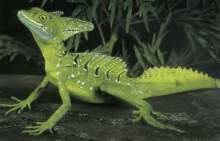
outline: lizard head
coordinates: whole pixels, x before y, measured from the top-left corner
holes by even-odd
[[[45,41],[63,41],[76,34],[80,32],[89,31],[93,30],[94,27],[92,23],[72,18],[60,17],[60,16],[64,13],[60,11],[52,12],[47,12],[39,8],[35,7],[29,10],[19,10],[17,14],[21,22],[26,26],[27,26],[32,33],[35,38]]]

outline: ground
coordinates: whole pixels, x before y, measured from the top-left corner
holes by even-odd
[[[57,88],[51,85],[49,85],[41,97],[32,104],[31,110],[25,109],[19,116],[16,111],[6,116],[3,114],[9,109],[5,108],[0,108],[0,139],[6,139],[10,140],[17,139],[42,139],[46,140],[63,139],[81,141],[87,140],[88,141],[139,141],[182,140],[197,140],[199,141],[220,140],[220,89],[209,89],[192,91],[166,96],[147,99],[148,102],[152,105],[154,110],[163,113],[168,116],[169,121],[165,121],[161,119],[156,118],[163,123],[176,126],[179,129],[187,131],[187,132],[183,134],[159,129],[151,126],[142,121],[134,124],[130,121],[137,116],[131,114],[135,108],[122,101],[115,99],[111,103],[101,104],[91,104],[82,102],[76,99],[72,99],[72,105],[71,109],[58,123],[53,129],[54,135],[50,134],[48,131],[37,137],[30,136],[27,134],[21,134],[21,132],[25,126],[34,125],[36,121],[46,121],[61,104],[61,100]],[[43,80],[43,76],[11,75],[0,75],[0,103],[14,103],[14,101],[10,99],[11,95],[24,100],[38,85]]]

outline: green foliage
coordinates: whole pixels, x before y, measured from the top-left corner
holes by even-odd
[[[157,66],[164,66],[164,60],[163,55],[159,48],[162,41],[162,40],[168,32],[164,30],[167,28],[167,27],[171,17],[171,13],[170,13],[167,18],[165,24],[161,23],[161,26],[157,38],[155,33],[154,35],[153,35],[151,44],[146,45],[144,42],[141,42],[137,34],[137,33],[134,32],[134,36],[137,40],[137,41],[142,49],[144,50],[143,57],[145,57],[152,65]],[[138,60],[142,66],[143,68],[147,68],[146,67],[141,54],[140,52],[134,44],[135,50],[135,52]],[[155,55],[155,53],[157,53],[158,59],[157,58]]]
[[[119,34],[123,29],[125,33],[137,41],[132,43],[136,57],[138,61],[134,66],[129,69],[132,75],[136,75],[136,72],[141,66],[144,70],[150,66],[177,66],[198,64],[202,56],[197,53],[202,49],[209,53],[212,58],[211,61],[220,62],[217,56],[219,48],[220,36],[219,34],[220,28],[218,11],[220,10],[220,2],[216,1],[198,0],[130,0],[93,0],[89,1],[85,0],[67,0],[67,2],[77,3],[77,7],[73,11],[71,17],[80,19],[92,22],[98,30],[102,43],[95,49],[89,49],[90,51],[97,52],[109,55],[112,55],[112,51],[116,43],[117,45],[118,54],[121,50],[121,56],[127,63],[129,58],[127,41]],[[162,42],[168,34],[168,30],[170,31],[174,30],[169,25],[170,23],[174,23],[183,29],[188,40],[189,45],[185,48],[180,49],[180,53],[176,47],[170,50],[171,52],[164,51],[164,48]],[[69,39],[67,45],[67,49],[69,50],[74,47],[76,53],[78,49],[81,37],[81,33]],[[156,21],[160,27],[157,31],[159,33],[152,33],[153,28],[150,26],[155,25]],[[145,34],[141,34],[137,27],[143,27],[142,31],[146,31]],[[50,0],[42,0],[42,8],[46,3]],[[88,40],[88,34],[86,31],[83,36]],[[152,39],[145,38],[150,35]],[[118,46],[120,41],[122,46]],[[194,61],[190,60],[194,56]],[[30,0],[31,3],[34,0]],[[53,3],[53,0],[49,1]]]
[[[19,42],[19,41],[14,38],[7,35],[0,35],[0,59],[8,55],[11,55],[10,61],[14,61],[13,60],[17,55],[21,54],[25,56],[27,61],[29,61],[30,58],[36,60],[39,66],[42,63],[44,63],[43,58],[42,56],[39,56],[40,52],[39,50],[36,50]]]

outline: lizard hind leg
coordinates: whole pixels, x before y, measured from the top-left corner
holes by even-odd
[[[180,132],[184,132],[178,129],[173,126],[167,125],[165,125],[161,123],[155,119],[154,118],[152,115],[158,116],[163,119],[168,120],[167,116],[159,112],[154,111],[149,103],[143,100],[145,102],[146,102],[144,107],[139,108],[139,110],[136,110],[131,113],[133,114],[137,114],[138,116],[137,118],[133,120],[134,122],[142,120],[141,119],[141,118],[143,119],[149,124],[158,128],[162,129],[166,129],[175,131]]]
[[[151,106],[148,102],[133,95],[121,89],[123,87],[117,86],[113,85],[115,84],[110,85],[105,83],[103,83],[100,87],[101,90],[106,92],[112,95],[129,103],[139,109],[137,110],[136,110],[131,114],[136,114],[140,115],[133,121],[139,121],[143,118],[147,123],[153,126],[157,127],[161,129],[166,129],[175,131],[180,132],[184,132],[172,126],[165,125],[156,120],[152,115],[158,116],[162,118],[163,119],[167,119],[167,116],[159,112],[153,111],[152,107]]]

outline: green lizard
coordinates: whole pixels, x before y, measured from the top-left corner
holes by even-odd
[[[22,101],[14,97],[11,98],[17,102],[17,104],[0,104],[1,107],[10,107],[12,108],[5,113],[6,114],[18,109],[18,114],[26,107],[31,108],[31,103],[40,96],[40,89],[45,87],[49,82],[58,87],[61,98],[63,103],[46,122],[37,122],[38,126],[29,126],[21,133],[28,133],[36,135],[41,135],[45,130],[49,130],[52,134],[52,129],[61,118],[67,113],[71,106],[70,95],[83,101],[94,103],[103,103],[112,99],[109,96],[98,93],[100,90],[112,96],[116,97],[125,101],[137,108],[138,109],[132,113],[140,115],[134,121],[138,121],[142,118],[150,125],[163,129],[176,130],[174,131],[184,132],[172,126],[165,125],[154,119],[151,114],[167,119],[166,116],[153,110],[150,104],[144,99],[151,97],[173,94],[179,92],[204,88],[215,88],[220,86],[220,81],[198,72],[180,68],[181,67],[175,68],[163,67],[150,69],[144,72],[140,77],[134,78],[127,77],[127,73],[126,64],[121,59],[94,53],[71,53],[67,52],[63,42],[70,37],[80,32],[90,31],[94,28],[92,23],[70,18],[60,17],[63,13],[59,11],[55,12],[47,12],[39,8],[33,8],[27,11],[22,9],[17,13],[20,20],[31,32],[42,52],[45,62],[46,76],[39,86],[31,93],[29,97]]]

